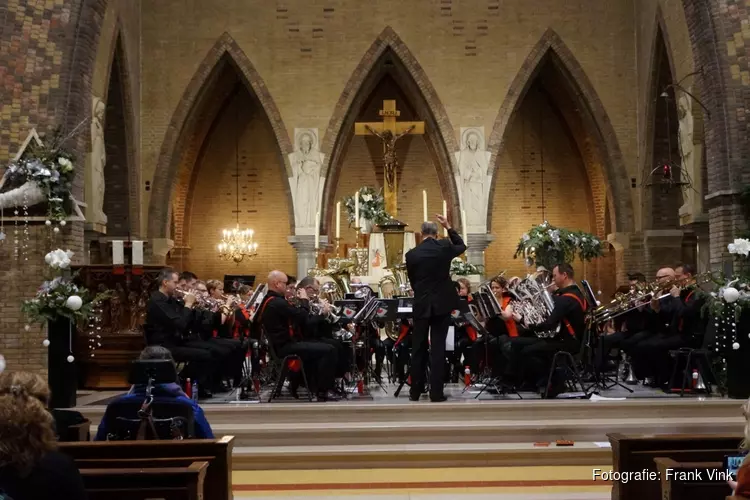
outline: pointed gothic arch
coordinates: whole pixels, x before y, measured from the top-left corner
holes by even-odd
[[[612,232],[629,232],[634,230],[634,216],[628,176],[614,129],[602,103],[580,64],[558,34],[551,28],[545,32],[526,58],[510,87],[496,119],[488,142],[491,153],[492,184],[489,197],[488,230],[491,226],[492,206],[500,156],[504,149],[507,132],[527,92],[541,69],[548,63],[552,64],[564,79],[568,94],[576,99],[583,123],[591,139],[593,149],[597,154],[603,166],[603,175],[611,217]]]
[[[109,93],[113,71],[117,73],[121,101],[124,139],[126,151],[123,157],[126,163],[127,177],[127,190],[125,194],[128,216],[128,234],[134,237],[141,237],[141,210],[140,206],[141,194],[140,186],[141,178],[141,171],[138,164],[137,146],[138,130],[138,122],[135,110],[138,97],[134,91],[132,77],[130,73],[129,55],[125,40],[128,36],[123,23],[112,4],[108,3],[102,28],[108,27],[107,32],[100,33],[93,72],[91,93],[100,98],[109,107]]]
[[[458,148],[453,129],[444,106],[426,73],[408,47],[391,27],[387,26],[379,35],[366,52],[348,80],[335,107],[324,136],[321,149],[327,160],[325,168],[326,184],[324,188],[322,218],[324,227],[328,227],[336,200],[334,198],[343,160],[358,112],[367,98],[384,75],[394,73],[402,88],[416,108],[417,113],[426,121],[427,144],[433,148],[441,188],[447,199],[448,205],[452,208],[453,220],[457,220],[456,209],[458,198],[453,173],[455,169],[453,154]]]
[[[196,125],[199,109],[204,99],[208,98],[212,83],[223,63],[231,64],[250,93],[258,99],[270,123],[277,142],[281,163],[286,168],[278,173],[283,177],[286,190],[292,235],[294,230],[293,205],[287,179],[291,174],[286,158],[292,151],[292,146],[287,130],[283,124],[280,113],[263,80],[247,56],[232,37],[226,31],[219,38],[204,58],[183,93],[165,133],[155,171],[149,213],[149,224],[148,235],[149,239],[166,238],[169,232],[172,192],[177,183],[180,158],[182,147]]]

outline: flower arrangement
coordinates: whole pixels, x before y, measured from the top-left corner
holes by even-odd
[[[382,224],[392,217],[385,211],[385,201],[381,190],[377,190],[372,187],[361,187],[358,192],[359,196],[359,212],[360,218],[371,222],[374,224]],[[354,220],[355,214],[355,203],[353,195],[343,199],[347,212],[348,219],[350,226],[354,223],[360,223]]]
[[[530,231],[522,235],[513,258],[524,257],[528,266],[536,265],[551,270],[556,264],[564,262],[570,263],[577,257],[584,261],[588,261],[603,255],[603,246],[600,240],[592,234],[555,227],[545,221],[540,225],[532,227]]]
[[[460,258],[457,257],[452,260],[450,270],[451,275],[460,276],[466,276],[471,275],[482,274],[482,266],[470,264],[466,262]]]
[[[12,185],[21,187],[7,193],[7,199],[2,200],[4,206],[9,207],[25,205],[33,205],[44,202],[48,202],[48,226],[53,221],[59,221],[62,226],[67,215],[65,205],[69,200],[75,173],[73,156],[61,147],[63,140],[57,131],[49,144],[41,146],[32,141],[21,159],[10,164],[6,170],[3,180]]]
[[[83,321],[91,316],[95,304],[107,298],[108,293],[102,293],[92,297],[87,289],[74,284],[75,275],[67,277],[62,273],[69,268],[71,263],[72,252],[58,249],[48,253],[45,257],[45,261],[56,276],[43,282],[33,299],[24,301],[21,307],[29,322],[44,324],[49,321],[54,321],[62,317],[66,318],[74,323],[79,320]]]

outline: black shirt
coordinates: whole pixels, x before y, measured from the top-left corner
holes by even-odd
[[[306,325],[309,315],[309,302],[301,299],[299,307],[291,305],[282,294],[269,290],[262,303],[258,319],[268,339],[273,345],[275,352],[279,351],[288,344],[300,340],[296,332]]]
[[[541,323],[531,326],[530,330],[537,331],[548,331],[556,329],[558,325],[562,325],[555,339],[558,340],[564,340],[570,337],[571,333],[568,328],[569,324],[574,336],[578,343],[582,341],[585,328],[585,312],[583,307],[587,302],[577,285],[573,285],[556,290],[553,296],[554,308],[547,320]]]
[[[692,335],[700,336],[704,334],[707,326],[707,320],[701,316],[701,311],[705,301],[693,287],[681,290],[680,297],[672,301],[673,316],[671,326],[671,333],[675,334]]]
[[[15,469],[11,467],[0,468],[0,492],[14,500],[86,500],[87,496],[81,476],[76,466],[71,458],[57,451],[53,451],[46,454],[27,476],[21,478]]]
[[[144,328],[149,345],[160,345],[167,344],[172,345],[180,343],[187,333],[193,314],[192,309],[186,307],[181,303],[157,290],[151,296],[148,302],[146,312],[146,320]]]

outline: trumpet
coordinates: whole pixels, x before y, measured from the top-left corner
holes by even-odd
[[[311,314],[318,316],[324,315],[323,309],[324,311],[326,304],[328,307],[328,311],[325,315],[326,320],[331,323],[337,323],[340,318],[342,309],[330,303],[326,299],[321,299],[318,294],[309,297]]]

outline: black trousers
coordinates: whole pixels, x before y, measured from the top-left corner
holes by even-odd
[[[635,332],[625,332],[621,331],[610,334],[599,335],[598,339],[599,343],[596,355],[598,369],[602,372],[606,369],[606,364],[608,360],[608,356],[612,349],[620,348],[624,351],[624,343],[636,334]]]
[[[237,385],[242,377],[242,369],[245,358],[245,352],[242,341],[238,339],[233,339],[218,337],[208,339],[208,343],[212,345],[211,349],[221,358],[221,375],[227,377],[232,378]]]
[[[568,337],[548,339],[544,338],[535,338],[533,343],[530,343],[523,348],[520,353],[524,363],[525,380],[536,383],[538,387],[542,387],[546,386],[549,372],[554,354],[560,351],[566,351],[572,354],[576,354],[580,348],[576,339],[570,335]]]
[[[335,349],[337,354],[337,363],[335,367],[334,376],[337,377],[343,377],[345,373],[349,372],[351,370],[352,362],[352,351],[348,346],[339,340],[332,338],[320,338],[315,340],[315,342],[319,342],[324,344],[329,345]]]
[[[198,340],[188,340],[179,344],[175,343],[166,343],[162,345],[170,351],[175,361],[179,363],[183,362],[189,364],[183,372],[185,377],[188,377],[199,382],[199,387],[210,388],[214,380],[214,375],[219,365],[216,357],[210,350],[210,345],[206,342]]]
[[[278,350],[278,356],[282,358],[289,355],[297,355],[301,358],[307,374],[311,375],[307,382],[310,384],[309,390],[316,392],[323,392],[332,389],[334,385],[335,372],[338,361],[338,354],[336,348],[331,345],[320,342],[310,342],[304,341],[286,344]]]
[[[648,377],[654,377],[658,385],[667,382],[671,373],[671,364],[669,354],[670,350],[678,349],[689,345],[690,341],[688,337],[677,334],[658,334],[650,338],[639,343],[636,347],[633,353],[633,367],[637,378],[642,379]]]
[[[445,365],[445,352],[447,332],[452,320],[450,315],[440,315],[427,318],[414,319],[412,351],[411,377],[412,383],[410,393],[413,400],[420,397],[424,388],[428,348],[430,355],[430,397],[434,399],[442,397]],[[428,343],[428,332],[429,334],[429,346]]]
[[[625,339],[621,341],[621,347],[627,354],[632,356],[638,344],[649,339],[654,336],[649,330],[638,332]]]

